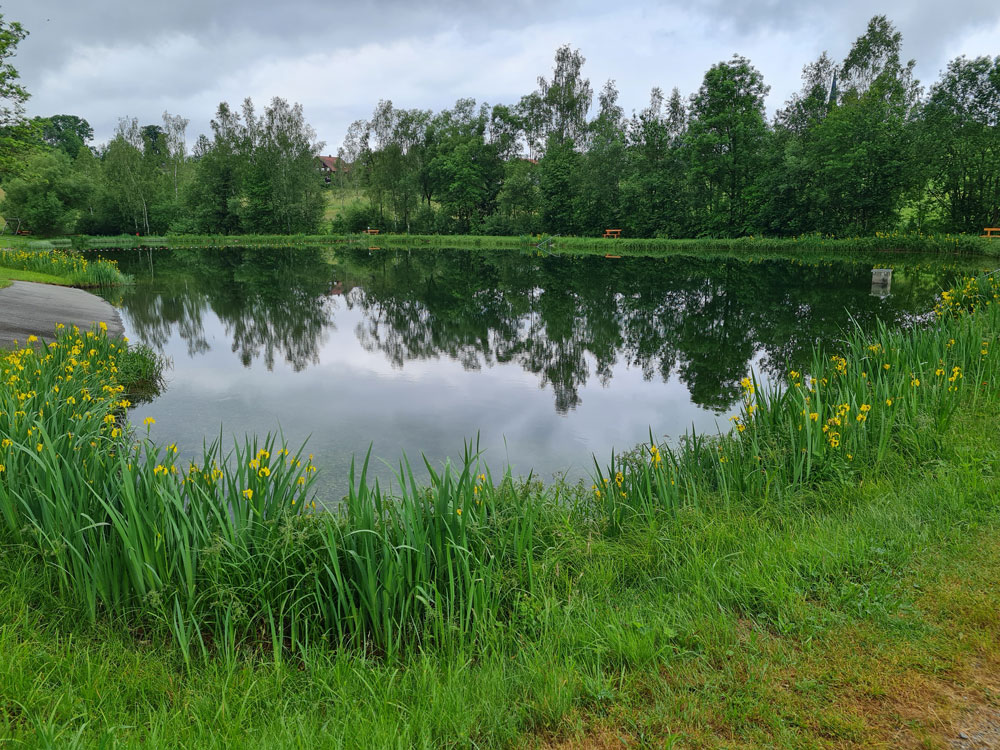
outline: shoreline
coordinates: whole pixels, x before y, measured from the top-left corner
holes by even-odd
[[[0,349],[13,347],[15,341],[23,344],[32,336],[42,341],[50,342],[55,340],[56,325],[76,326],[83,331],[104,322],[109,338],[121,338],[124,334],[124,327],[119,312],[107,301],[80,288],[14,280],[9,286],[0,289]]]

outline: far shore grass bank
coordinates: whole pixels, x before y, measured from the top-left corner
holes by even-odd
[[[474,248],[546,253],[559,252],[613,255],[725,254],[730,255],[792,257],[814,254],[840,254],[862,257],[891,253],[905,253],[925,255],[963,255],[1000,256],[1000,242],[973,235],[931,235],[888,232],[864,237],[838,237],[811,235],[788,238],[761,237],[681,239],[615,239],[550,236],[422,235],[392,234],[364,235],[190,235],[93,237],[79,236],[47,239],[5,238],[2,246],[28,250],[69,249],[84,251],[173,248],[280,247],[323,247],[347,244],[362,244],[375,248]]]
[[[782,388],[762,389],[752,377],[743,381],[744,406],[728,435],[690,436],[676,449],[651,441],[597,462],[591,485],[541,484],[486,467],[471,444],[454,464],[428,467],[431,482],[420,486],[404,461],[395,496],[367,482],[365,459],[352,472],[349,495],[335,512],[317,511],[309,489],[316,470],[309,455],[271,436],[249,437],[232,448],[207,444],[201,461],[179,466],[176,445],[157,445],[126,419],[123,371],[130,349],[96,332],[64,331],[54,345],[13,351],[0,361],[0,667],[0,739],[40,746],[479,747],[754,747],[933,746],[960,718],[951,683],[996,680],[998,611],[1000,411],[1000,281],[985,273],[944,291],[928,325],[849,334],[836,351],[817,351],[807,371],[789,372]],[[924,702],[899,698],[918,691]]]

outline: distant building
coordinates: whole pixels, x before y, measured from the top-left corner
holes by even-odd
[[[346,173],[351,171],[351,165],[343,161],[337,156],[316,156],[318,170],[327,174],[340,172]]]

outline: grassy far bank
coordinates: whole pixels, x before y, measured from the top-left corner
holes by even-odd
[[[10,239],[7,246],[30,250],[61,248],[84,250],[147,248],[199,248],[329,246],[346,243],[362,243],[371,247],[450,248],[474,248],[536,252],[598,253],[604,255],[706,254],[794,257],[818,253],[863,257],[895,252],[935,255],[946,254],[966,254],[992,257],[1000,255],[1000,242],[973,235],[932,235],[891,232],[864,237],[837,237],[811,235],[789,238],[746,237],[731,239],[618,239],[536,236],[505,237],[478,235],[410,235],[402,234],[356,235],[191,235],[95,237],[78,236],[46,240]]]
[[[3,698],[11,739],[121,743],[247,744],[250,731],[262,746],[320,743],[348,746],[479,746],[586,741],[657,747],[673,736],[681,746],[870,744],[890,732],[906,732],[889,704],[903,672],[913,681],[975,659],[997,621],[970,604],[957,616],[923,595],[929,583],[966,566],[966,555],[996,528],[996,411],[1000,378],[992,348],[1000,322],[994,281],[983,276],[945,294],[930,328],[852,336],[836,355],[817,354],[808,374],[790,373],[786,391],[763,393],[748,379],[744,413],[731,435],[715,440],[693,439],[677,453],[651,443],[601,468],[593,488],[535,485],[493,475],[469,451],[460,465],[434,473],[430,488],[407,484],[403,498],[389,498],[358,476],[340,514],[316,514],[309,506],[310,463],[269,439],[240,445],[227,461],[215,446],[196,467],[174,467],[171,449],[142,441],[135,455],[120,413],[119,352],[101,336],[69,335],[45,353],[17,352],[4,361],[0,438],[6,443],[0,489],[7,622],[2,625],[10,695]],[[859,708],[889,705],[883,724]],[[873,647],[868,653],[846,648],[856,636]]]

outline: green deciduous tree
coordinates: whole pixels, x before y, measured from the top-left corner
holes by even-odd
[[[257,233],[306,233],[315,231],[323,214],[323,199],[320,179],[316,170],[315,159],[324,144],[316,141],[315,131],[306,123],[301,105],[290,105],[286,100],[276,97],[265,110],[262,117],[256,119],[251,101],[246,99],[243,110],[244,126],[243,155],[246,164],[243,174],[243,187],[239,209],[244,230]]]
[[[38,127],[24,121],[24,105],[30,95],[19,81],[19,73],[9,60],[15,55],[17,46],[29,34],[19,22],[7,22],[0,13],[0,175],[15,174],[19,172],[25,161],[27,155],[39,145]]]
[[[240,228],[240,195],[245,164],[242,146],[242,124],[239,113],[224,102],[218,106],[215,116],[210,123],[213,138],[199,137],[194,148],[194,156],[196,164],[195,176],[186,195],[186,202],[196,231],[226,234],[237,233]]]
[[[920,91],[912,74],[914,62],[901,63],[901,35],[884,16],[876,16],[869,23],[866,33],[857,39],[841,67],[841,92],[827,115],[813,129],[808,145],[808,156],[816,170],[815,228],[830,233],[867,232],[893,227],[897,219],[897,212],[905,193],[916,185],[922,171],[914,160],[912,120]]]
[[[692,97],[687,142],[690,152],[689,180],[703,229],[709,233],[726,236],[743,234],[753,229],[752,223],[759,198],[755,189],[763,163],[763,152],[767,130],[764,114],[764,98],[769,90],[760,73],[746,58],[736,55],[729,61],[716,64],[706,74],[700,90]]]
[[[961,57],[950,62],[939,81],[933,86],[923,113],[919,155],[927,160],[929,178],[927,188],[943,211],[946,229],[976,233],[986,226],[1000,226],[1000,58],[979,57],[971,60]]]
[[[761,182],[762,204],[758,221],[760,228],[770,234],[792,235],[815,230],[821,195],[820,172],[816,160],[815,142],[819,127],[836,103],[838,67],[825,51],[817,60],[805,66],[802,73],[803,86],[776,113],[774,126],[765,151],[765,165]]]
[[[551,81],[539,76],[538,82],[539,88],[538,95],[544,107],[545,119],[545,136],[554,135],[556,143],[562,144],[569,140],[582,144],[585,139],[587,124],[587,115],[592,101],[593,93],[588,79],[582,77],[582,69],[585,59],[579,50],[572,50],[569,45],[563,45],[555,52],[555,64]]]
[[[147,156],[147,151],[142,129],[135,118],[121,118],[114,136],[103,155],[102,162],[105,186],[123,222],[122,229],[147,234],[151,231],[150,208],[158,188],[158,176],[155,161]]]
[[[576,231],[575,214],[577,170],[581,155],[576,151],[572,140],[560,140],[557,133],[550,133],[545,150],[545,155],[539,162],[539,191],[541,222],[544,230],[556,234],[570,234]]]
[[[317,231],[323,210],[321,179],[316,169],[315,158],[324,144],[317,142],[313,129],[306,123],[301,106],[276,97],[259,117],[251,100],[245,100],[241,111],[234,110],[225,102],[221,103],[211,123],[212,139],[200,137],[194,148],[195,169],[183,191],[183,198],[195,230],[206,232],[231,233],[306,233]],[[183,161],[183,134],[185,123],[165,115],[163,134],[163,165],[170,191],[175,189],[173,164]]]
[[[21,174],[5,184],[6,196],[0,210],[6,217],[18,217],[21,221],[21,226],[36,234],[51,235],[74,231],[79,212],[87,205],[95,189],[92,177],[85,171],[75,169],[73,161],[61,149],[48,152],[37,152],[29,158]]]
[[[502,138],[488,140],[487,135],[490,119],[490,108],[485,104],[477,108],[474,99],[460,99],[452,110],[446,110],[434,119],[436,154],[429,165],[443,212],[456,219],[458,231],[468,231],[479,225],[483,217],[493,212],[503,177],[503,164],[498,153],[505,144]]]
[[[626,144],[623,123],[623,111],[618,102],[618,92],[614,82],[609,80],[605,85],[599,96],[600,107],[598,115],[589,125],[586,134],[586,149],[580,160],[578,170],[576,204],[576,226],[582,234],[596,234],[608,228],[620,228],[622,223],[622,210],[621,187],[625,174],[626,158]]]
[[[0,13],[0,127],[10,127],[21,123],[24,115],[24,105],[29,97],[28,91],[19,83],[19,72],[9,61],[16,53],[17,45],[29,34],[19,22],[6,22]]]
[[[59,149],[72,158],[76,158],[82,148],[86,148],[88,143],[93,139],[93,129],[86,120],[77,116],[61,114],[43,118],[32,118],[39,128],[42,140],[52,148]]]
[[[377,104],[370,121],[355,123],[354,132],[345,144],[351,143],[351,149],[356,152],[355,165],[360,167],[360,175],[373,210],[383,226],[408,230],[413,215],[422,200],[426,200],[429,206],[437,186],[431,174],[431,163],[436,153],[435,125],[431,121],[431,112],[423,110],[401,110],[394,107],[391,101],[383,100]]]
[[[507,232],[521,234],[533,233],[540,230],[538,211],[539,207],[539,170],[535,161],[525,158],[513,158],[504,164],[504,172],[503,185],[498,195],[498,208],[507,224]]]
[[[663,233],[673,236],[682,236],[687,230],[686,216],[689,192],[686,184],[687,150],[683,140],[686,133],[687,115],[679,92],[675,87],[667,101],[659,88],[654,88],[651,92],[649,105],[630,119],[627,129],[626,175],[622,189],[624,223],[629,235],[648,237]]]

